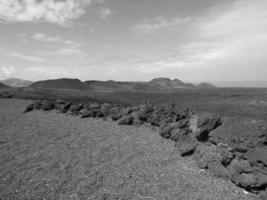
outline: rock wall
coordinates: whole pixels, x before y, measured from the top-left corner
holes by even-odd
[[[124,107],[119,105],[103,104],[96,103],[74,104],[60,100],[52,101],[36,101],[26,107],[24,112],[28,112],[34,110],[42,110],[47,111],[56,109],[59,113],[69,113],[73,115],[78,115],[82,118],[92,117],[93,118],[109,118],[121,125],[140,125],[146,123],[159,127],[159,133],[161,137],[174,141],[175,145],[181,156],[193,156],[200,168],[209,170],[214,176],[231,180],[232,182],[248,191],[256,193],[263,199],[267,200],[267,138],[266,129],[262,126],[262,130],[252,127],[252,131],[248,131],[251,127],[248,123],[239,123],[229,120],[225,120],[218,116],[208,113],[197,113],[188,108],[179,106],[175,104],[167,104],[156,106],[149,102],[145,102],[140,105],[129,107]],[[244,130],[240,134],[241,126]],[[237,126],[235,132],[233,132],[235,126]]]

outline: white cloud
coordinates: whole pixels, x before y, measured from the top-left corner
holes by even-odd
[[[24,53],[15,52],[13,52],[9,54],[9,56],[22,59],[35,62],[42,62],[45,60],[42,58],[37,56],[22,54]]]
[[[103,8],[99,10],[98,13],[100,18],[104,20],[106,20],[112,13],[111,9],[107,8]]]
[[[6,49],[2,48],[0,48],[0,56],[10,57],[17,58],[30,61],[35,62],[43,62],[44,60],[44,58],[38,56],[30,55],[14,51],[10,51]]]
[[[0,21],[9,23],[18,22],[37,22],[41,21],[63,25],[67,25],[71,20],[78,18],[86,13],[86,7],[92,3],[92,0],[0,0]]]
[[[186,79],[205,80],[205,79],[216,80],[228,79],[229,80],[246,80],[257,79],[262,80],[266,79],[267,69],[267,59],[266,55],[267,49],[267,0],[236,0],[219,5],[207,10],[196,17],[192,17],[180,23],[176,23],[174,19],[170,20],[166,20],[166,18],[159,18],[156,20],[146,20],[146,23],[142,23],[134,27],[138,33],[159,33],[160,36],[165,37],[165,30],[170,30],[174,33],[177,33],[177,48],[162,53],[157,60],[152,61],[144,65],[153,72],[153,65],[156,72],[160,69],[167,69],[173,65],[172,71],[175,72],[175,69],[181,69],[179,65],[175,65],[177,62],[184,66],[187,75],[185,75]],[[183,33],[177,31],[181,27],[184,29]],[[160,68],[154,63],[161,63]],[[184,40],[184,33],[188,34]]]
[[[79,46],[79,44],[71,40],[66,40],[59,36],[49,36],[44,33],[35,33],[32,37],[32,39],[45,42],[55,43],[59,43],[72,46]]]
[[[0,67],[0,73],[1,71],[0,75],[1,73],[1,78],[5,78],[10,76],[15,72],[15,68],[11,66],[3,66],[5,67]]]
[[[136,25],[132,28],[134,32],[141,33],[139,34],[144,34],[153,33],[168,29],[172,29],[174,28],[175,30],[180,29],[184,27],[190,23],[192,19],[189,17],[183,17],[167,18],[161,16],[151,19],[146,19],[141,23]]]

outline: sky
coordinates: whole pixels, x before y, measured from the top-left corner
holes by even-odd
[[[250,81],[267,81],[267,0],[0,0],[0,79],[15,77],[34,81],[66,77],[87,80],[147,81],[156,77],[164,77],[177,78],[187,82],[209,81],[213,82]]]

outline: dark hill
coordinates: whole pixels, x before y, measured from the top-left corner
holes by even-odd
[[[205,82],[201,83],[196,87],[203,89],[206,89],[215,88],[217,87],[209,83]]]
[[[0,89],[6,89],[11,87],[2,83],[0,83]]]
[[[40,81],[36,82],[29,86],[32,88],[45,89],[76,89],[80,90],[87,89],[89,88],[82,82],[78,79],[74,79],[62,78],[63,79],[58,79],[50,80]]]
[[[172,80],[168,78],[156,78],[147,83],[151,86],[155,88],[164,89],[171,89],[188,88],[194,88],[196,87],[192,84],[185,83],[177,79]]]
[[[8,78],[10,79],[6,79],[2,81],[0,81],[6,85],[13,87],[25,87],[29,86],[33,83],[32,81],[24,80],[16,78]]]
[[[107,81],[97,81],[94,80],[90,81],[85,81],[84,83],[92,88],[97,91],[116,91],[121,90],[125,91],[142,90],[154,89],[158,89],[159,88],[154,88],[146,82],[119,82],[111,80]]]

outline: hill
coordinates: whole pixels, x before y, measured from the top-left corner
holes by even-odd
[[[6,89],[11,87],[0,82],[0,89]]]
[[[172,80],[168,78],[164,78],[163,77],[159,78],[156,78],[148,82],[147,84],[155,88],[162,89],[171,89],[188,88],[194,88],[197,87],[192,84],[188,84],[181,81],[177,79]]]
[[[217,87],[209,83],[205,82],[201,83],[197,85],[198,88],[207,89],[215,88]]]
[[[73,79],[63,78],[61,79],[57,79],[41,81],[36,82],[30,85],[31,88],[40,89],[74,89],[83,90],[88,88],[85,84],[78,79]]]
[[[161,78],[156,78],[150,81],[146,82],[119,82],[111,80],[107,81],[98,81],[94,80],[84,81],[85,85],[89,86],[95,90],[97,91],[124,90],[129,91],[127,90],[132,90],[136,91],[137,90],[145,90],[143,91],[150,90],[162,90],[183,89],[193,89],[198,88],[198,86],[197,86],[191,83],[185,83],[180,80],[176,79],[172,80],[168,78],[160,77]],[[207,88],[209,83],[205,83],[206,85],[202,84],[200,86],[199,84],[199,88]],[[211,83],[210,85],[209,89],[210,87],[211,89]]]
[[[26,87],[32,84],[34,82],[30,81],[16,78],[8,78],[10,79],[6,79],[2,81],[0,81],[6,85],[13,87]]]
[[[84,84],[90,87],[96,91],[130,91],[143,90],[154,89],[158,89],[153,87],[146,82],[120,82],[111,80],[107,81],[101,81],[92,80],[88,81],[85,81]]]

